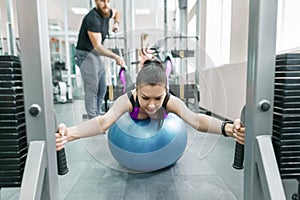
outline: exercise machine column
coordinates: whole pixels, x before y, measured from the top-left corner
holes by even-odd
[[[6,1],[8,16],[7,14],[8,19],[7,26],[7,35],[8,53],[10,55],[16,55],[15,52],[15,44],[16,44],[14,32],[14,20],[13,7],[12,0],[8,0]]]
[[[44,152],[45,154],[45,171],[43,181],[39,187],[42,187],[41,192],[41,199],[45,200],[52,199],[58,199],[58,182],[56,162],[55,137],[55,129],[54,110],[52,94],[50,54],[49,44],[48,23],[46,1],[44,0],[29,0],[27,1],[17,1],[17,8],[20,40],[21,58],[21,62],[23,69],[23,81],[24,93],[26,125],[28,142],[38,141],[45,142]],[[40,108],[38,115],[29,112],[29,111],[33,104]],[[27,193],[23,189],[23,182],[22,182],[20,198]],[[31,183],[25,182],[24,186],[29,187]],[[36,174],[31,174],[32,176],[36,176]],[[23,176],[23,180],[27,177]]]
[[[201,56],[200,49],[201,51],[200,47],[201,45],[199,37],[200,37],[201,29],[201,4],[200,0],[197,0],[196,3],[196,50],[195,57],[196,61],[195,72],[195,84],[194,93],[195,99],[194,104],[194,108],[196,112],[199,112],[199,105],[200,99],[198,99],[198,93],[200,89],[200,85],[199,87],[200,81],[199,77],[200,71],[200,54]]]
[[[179,0],[180,18],[180,34],[184,36],[188,35],[187,34],[187,23],[188,25],[187,16],[187,7],[188,1],[186,0]],[[187,75],[187,62],[185,60],[181,59],[180,62],[180,73],[186,75],[186,80],[188,80]],[[182,80],[179,80],[180,84],[183,84],[183,81],[184,77],[182,77]],[[186,48],[187,44],[187,40],[186,39],[184,45]],[[180,37],[180,40],[181,44],[183,43]]]
[[[245,136],[245,160],[244,183],[244,200],[272,199],[285,199],[280,177],[278,172],[271,177],[273,183],[270,184],[270,177],[267,170],[273,166],[263,166],[264,161],[266,157],[264,153],[266,151],[260,149],[262,140],[259,135],[263,135],[270,138],[272,132],[273,114],[273,105],[269,103],[268,109],[261,108],[262,102],[273,102],[274,90],[274,69],[276,53],[276,36],[277,14],[277,0],[250,0],[248,47],[247,85],[246,112],[246,124],[247,124]],[[274,165],[272,169],[276,171],[276,161]],[[264,150],[272,145],[264,146]],[[269,158],[273,156],[270,151]],[[260,166],[262,166],[262,171],[259,171]],[[267,141],[263,144],[269,144]],[[279,184],[274,186],[275,182]]]

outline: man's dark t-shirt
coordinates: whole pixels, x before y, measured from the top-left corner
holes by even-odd
[[[102,44],[109,33],[109,21],[112,16],[112,10],[110,10],[110,15],[108,18],[102,17],[99,11],[95,8],[93,8],[83,19],[78,38],[76,49],[91,52],[94,48],[90,39],[89,40],[88,31],[93,32],[101,33],[102,37]]]

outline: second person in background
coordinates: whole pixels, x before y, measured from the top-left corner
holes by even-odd
[[[93,118],[99,115],[104,97],[106,93],[106,78],[105,67],[101,58],[101,56],[105,56],[114,59],[118,65],[122,66],[126,65],[121,57],[103,46],[104,41],[109,32],[109,22],[112,17],[114,20],[114,24],[111,30],[115,32],[119,31],[120,15],[119,11],[110,7],[110,0],[95,0],[95,6],[83,19],[79,33],[75,56],[75,60],[80,69],[84,85],[85,101],[85,107],[89,119]]]

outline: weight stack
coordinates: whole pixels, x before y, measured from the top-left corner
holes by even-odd
[[[22,179],[28,149],[27,145],[26,128],[25,122],[24,101],[21,67],[19,58],[14,56],[0,56],[0,187],[20,187]]]
[[[277,161],[282,179],[298,179],[300,176],[300,54],[282,54],[276,56],[275,79],[274,104],[272,140]]]

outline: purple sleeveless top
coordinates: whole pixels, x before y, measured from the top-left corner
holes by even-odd
[[[132,105],[133,109],[133,111],[129,113],[132,119],[138,119],[138,115],[140,111],[140,107],[139,102],[137,97],[137,101],[134,100],[134,97],[132,93],[130,92],[132,91],[128,91],[127,94],[128,97]],[[166,111],[166,106],[168,101],[170,97],[170,96],[169,92],[168,92],[164,100],[163,105],[162,105],[165,109]],[[167,115],[167,114],[165,111],[164,115],[164,119]]]

